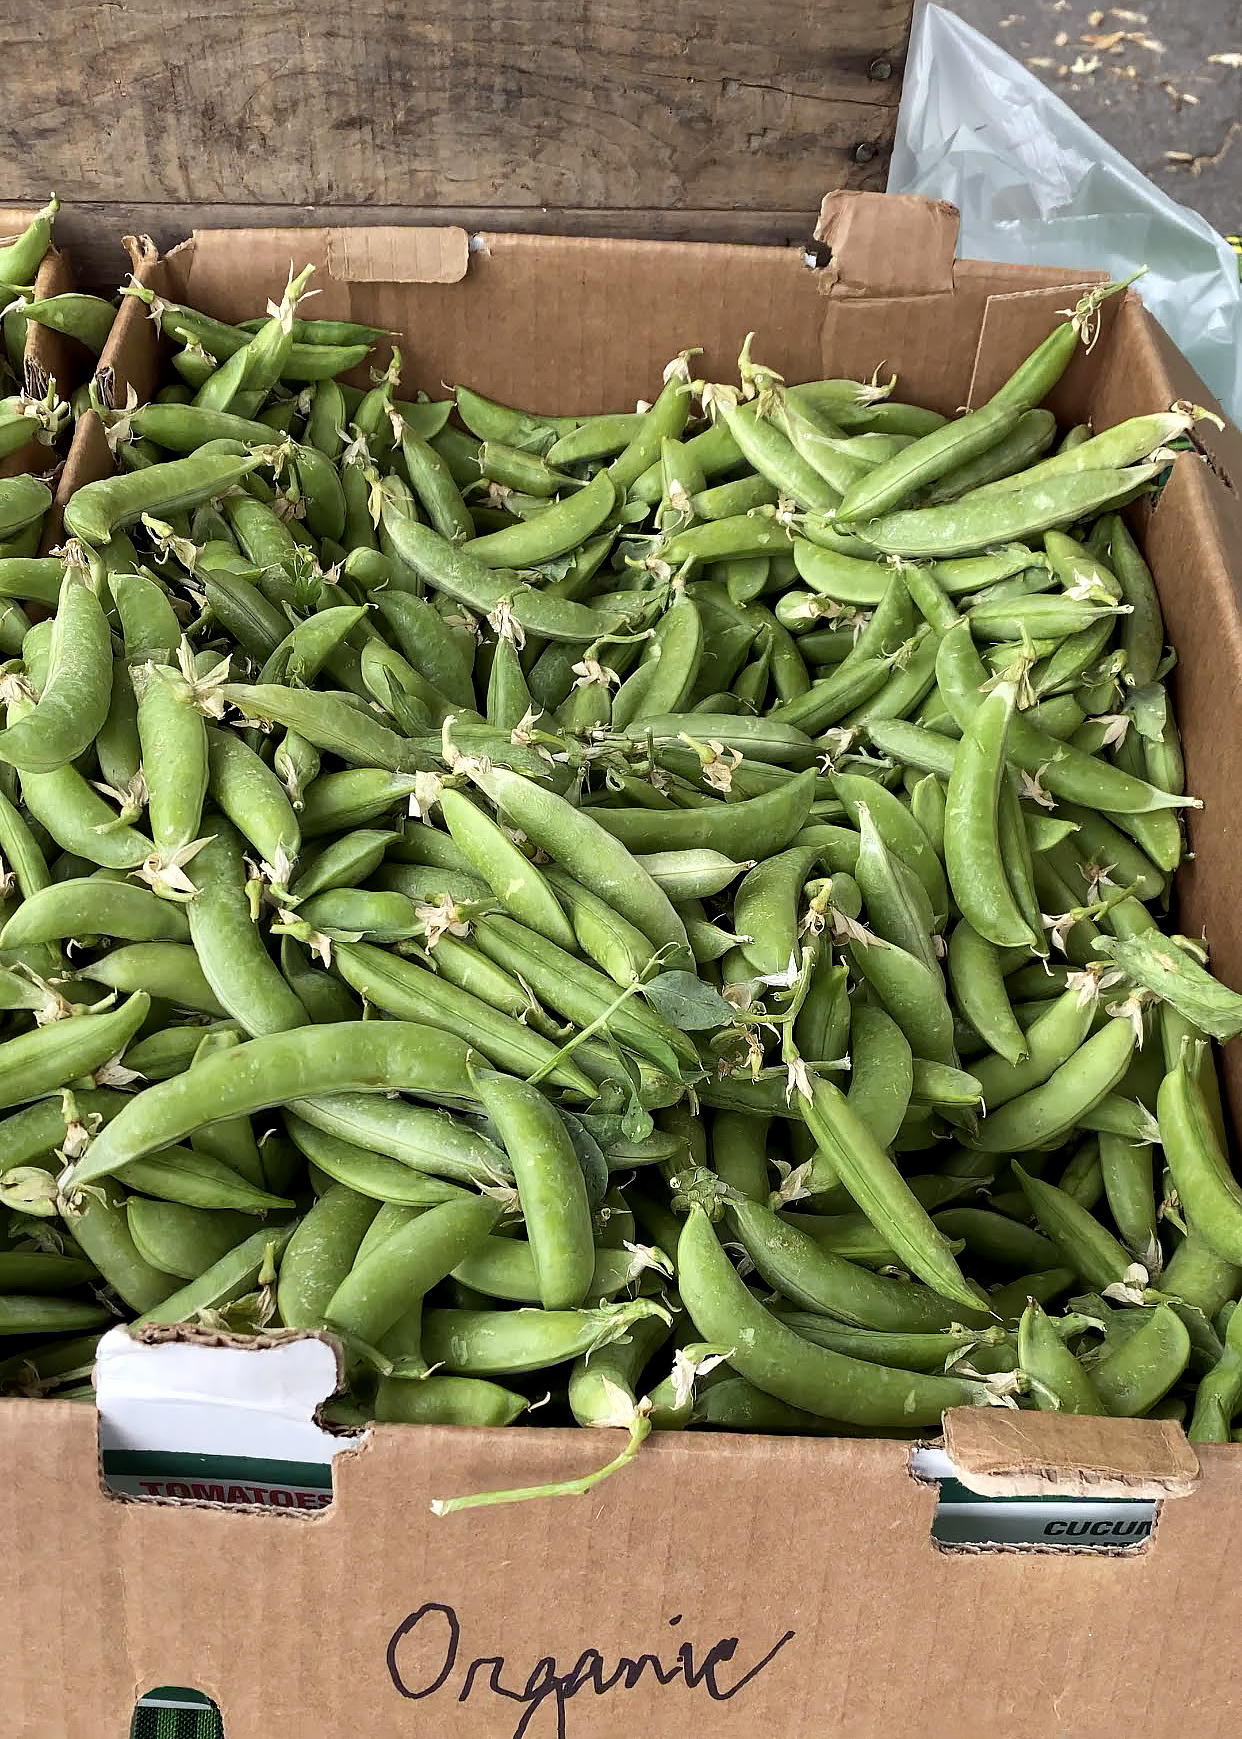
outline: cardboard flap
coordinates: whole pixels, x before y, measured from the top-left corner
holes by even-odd
[[[958,209],[943,202],[838,189],[824,196],[814,235],[830,249],[830,257],[818,275],[822,292],[833,296],[880,298],[935,295],[953,291],[954,263],[960,223]]]
[[[1096,1498],[1162,1498],[1187,1495],[1199,1479],[1199,1462],[1179,1426],[1169,1421],[1110,1419],[987,1408],[953,1409],[944,1416],[944,1445],[962,1484],[982,1495],[1024,1497],[1056,1495]]]
[[[468,231],[458,226],[426,228],[381,226],[364,228],[342,228],[327,232],[327,269],[334,278],[344,281],[391,284],[451,283],[460,281],[467,269],[469,246]]]
[[[309,318],[350,318],[353,302],[352,285],[450,284],[465,278],[470,241],[464,228],[373,227],[240,230],[194,230],[190,243],[169,257],[186,301],[210,314],[234,302],[239,260],[244,262],[245,278],[253,296],[278,299],[292,268],[311,263],[315,268],[305,312]]]

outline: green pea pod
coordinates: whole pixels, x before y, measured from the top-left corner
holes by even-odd
[[[799,1338],[753,1296],[727,1259],[705,1210],[697,1205],[690,1209],[678,1246],[677,1263],[681,1298],[698,1332],[706,1339],[731,1348],[729,1364],[764,1393],[818,1415],[859,1425],[938,1424],[944,1408],[978,1403],[981,1389],[965,1380],[903,1372],[849,1358]]]
[[[333,1293],[325,1308],[326,1325],[368,1345],[377,1345],[421,1301],[422,1297],[475,1249],[492,1229],[502,1212],[499,1204],[485,1197],[465,1196],[419,1212],[369,1254],[361,1255]]]
[[[69,568],[62,582],[51,642],[47,677],[35,705],[18,714],[10,701],[8,728],[0,732],[0,759],[34,774],[52,773],[77,757],[90,745],[106,718],[111,697],[112,675],[111,645],[106,619],[100,603],[79,569]]]
[[[279,778],[237,733],[208,728],[209,777],[208,790],[217,805],[264,862],[287,879],[299,855],[300,830],[291,800]]]
[[[1001,966],[1002,953],[994,944],[978,934],[963,917],[955,926],[949,938],[948,962],[949,976],[958,1008],[993,1052],[997,1053],[1012,1069],[1018,1067],[1029,1055],[1027,1040],[1013,1013]]]
[[[588,1352],[622,1339],[635,1325],[654,1317],[667,1322],[667,1313],[654,1300],[638,1299],[626,1303],[602,1305],[591,1309],[550,1311],[542,1310],[507,1311],[438,1309],[427,1312],[423,1320],[422,1351],[428,1365],[469,1376],[513,1376],[562,1364]]]
[[[872,521],[909,500],[917,491],[932,484],[965,463],[980,456],[1010,434],[1017,423],[1020,412],[1006,404],[991,403],[942,425],[859,478],[847,491],[837,511],[838,521]],[[873,527],[868,525],[866,535],[873,542]]]
[[[851,1112],[863,1123],[878,1147],[889,1148],[896,1138],[910,1104],[914,1083],[914,1067],[910,1045],[900,1028],[882,1009],[857,1000],[851,1009],[850,1026],[852,1064],[846,1101]]]
[[[1002,683],[981,703],[968,724],[954,758],[946,800],[946,871],[960,911],[976,932],[1001,947],[1032,945],[1040,939],[1028,924],[1014,899],[1001,850],[998,813],[1008,737],[1016,705],[1016,687],[1011,683]]]
[[[826,1156],[835,1174],[907,1268],[944,1297],[974,1310],[984,1306],[983,1294],[962,1276],[947,1244],[896,1167],[839,1090],[828,1081],[813,1076],[810,1096],[799,1094],[799,1108],[821,1152]]]
[[[795,955],[799,931],[800,905],[804,883],[819,854],[814,847],[793,846],[766,859],[747,872],[737,889],[734,901],[734,926],[744,939],[739,946],[756,973],[767,975],[783,973]]]
[[[327,1177],[376,1202],[395,1203],[423,1207],[458,1198],[462,1192],[457,1185],[399,1159],[359,1146],[286,1110],[285,1125],[301,1153]],[[327,1113],[324,1120],[348,1123],[348,1116]],[[360,1128],[366,1140],[367,1132]]]
[[[356,1022],[266,1034],[197,1063],[183,1075],[144,1090],[101,1133],[73,1173],[77,1185],[107,1175],[220,1117],[245,1115],[312,1094],[407,1092],[461,1102],[474,1097],[465,1069],[466,1048],[461,1041],[427,1027],[401,1022]]]
[[[278,1263],[293,1231],[293,1223],[280,1226],[272,1226],[252,1234],[206,1269],[195,1279],[138,1317],[133,1327],[142,1327],[154,1323],[192,1322],[202,1313],[219,1309],[249,1293],[272,1263]]]
[[[34,1100],[88,1074],[120,1055],[150,1011],[150,997],[138,990],[119,1007],[102,1014],[77,1014],[5,1040],[0,1046],[0,1105],[13,1105]]]
[[[1092,1367],[1091,1378],[1107,1413],[1120,1417],[1140,1417],[1148,1415],[1181,1377],[1191,1358],[1190,1334],[1173,1307],[1163,1303],[1144,1313],[1143,1323],[1114,1350],[1110,1351]]]
[[[423,527],[385,498],[382,522],[401,557],[432,586],[471,609],[490,616],[504,610],[524,632],[546,639],[589,644],[607,636],[616,627],[613,619],[596,610],[563,597],[546,596],[501,570],[491,569],[465,546],[455,546],[427,527]]]
[[[550,1081],[588,1099],[595,1097],[595,1086],[570,1058],[557,1063],[557,1047],[545,1037],[418,964],[361,942],[337,944],[333,952],[337,970],[367,1002],[400,1019],[427,1020],[467,1041],[497,1066],[525,1074],[547,1071]]]
[[[997,494],[977,493],[945,505],[894,512],[866,522],[866,539],[885,554],[906,557],[944,557],[977,553],[1001,543],[1026,540],[1052,529],[1060,529],[1126,502],[1154,482],[1164,468],[1163,461],[1125,468],[1084,471]]]
[[[1066,1192],[1054,1185],[1027,1173],[1015,1160],[1012,1166],[1039,1227],[1058,1248],[1064,1262],[1091,1286],[1099,1290],[1124,1283],[1130,1264],[1130,1257],[1121,1244],[1091,1213]]]
[[[37,212],[23,231],[0,248],[0,283],[16,286],[33,284],[39,268],[51,243],[53,221],[60,208],[60,202],[54,192],[47,204]]]
[[[61,1198],[60,1213],[76,1244],[97,1269],[106,1282],[130,1309],[139,1312],[152,1308],[177,1290],[177,1278],[162,1272],[144,1260],[135,1247],[128,1228],[123,1191],[111,1182],[98,1189]]]
[[[190,936],[184,911],[138,885],[91,876],[56,882],[35,893],[21,903],[0,932],[0,947],[7,949],[41,942],[95,935],[138,942],[149,941],[185,942]]]
[[[78,292],[66,292],[46,299],[33,300],[25,304],[22,311],[25,319],[74,339],[97,356],[102,352],[112,328],[116,313],[115,305],[101,298]]]
[[[498,808],[535,844],[553,854],[564,869],[589,890],[610,903],[649,938],[654,950],[662,950],[665,967],[678,968],[689,965],[690,952],[684,926],[666,895],[636,861],[624,840],[617,842],[602,812],[599,822],[550,791],[504,768],[470,768],[471,776]],[[458,806],[449,809],[450,828]]]
[[[1068,1349],[1038,1302],[1032,1300],[1022,1315],[1018,1331],[1018,1366],[1029,1381],[1036,1407],[1042,1411],[1056,1411],[1075,1414],[1101,1415],[1107,1410],[1091,1379],[1073,1352]]]
[[[97,549],[108,542],[114,531],[138,520],[144,514],[161,517],[182,508],[196,506],[223,494],[247,476],[259,462],[253,456],[195,454],[191,457],[153,465],[141,471],[120,475],[85,485],[75,493],[65,509],[65,531]],[[3,499],[0,495],[0,536],[6,535]]]
[[[494,1429],[512,1424],[531,1404],[526,1397],[484,1379],[432,1375],[408,1380],[389,1375],[381,1379],[375,1396],[374,1417],[380,1422]]]
[[[188,906],[191,939],[203,973],[220,1005],[251,1035],[276,1033],[305,1024],[308,1014],[269,956],[258,931],[247,894],[247,875],[240,837],[226,823],[211,820],[212,835],[193,861],[198,893]]]
[[[955,1067],[957,1063],[952,1015],[938,966],[934,971],[923,960],[866,931],[863,938],[850,942],[849,954],[857,972],[871,986],[882,1005],[905,1034],[915,1054]]]

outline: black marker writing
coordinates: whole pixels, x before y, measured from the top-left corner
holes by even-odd
[[[546,1704],[555,1709],[555,1725],[548,1739],[566,1739],[568,1701],[586,1690],[598,1695],[636,1690],[646,1678],[664,1687],[678,1680],[718,1702],[729,1702],[759,1677],[796,1634],[789,1629],[749,1667],[733,1676],[722,1671],[733,1663],[741,1641],[736,1637],[719,1638],[697,1660],[695,1643],[685,1640],[670,1659],[650,1651],[608,1662],[598,1649],[587,1647],[565,1671],[553,1656],[539,1658],[521,1683],[507,1682],[508,1664],[503,1654],[483,1654],[461,1663],[461,1622],[452,1606],[428,1601],[404,1618],[391,1637],[386,1650],[387,1668],[394,1687],[406,1700],[423,1701],[447,1689],[462,1704],[480,1689],[523,1706],[512,1739],[527,1739],[538,1711]],[[682,1622],[678,1613],[669,1624]]]

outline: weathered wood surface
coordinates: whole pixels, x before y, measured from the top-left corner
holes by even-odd
[[[0,203],[42,198],[54,186],[67,206],[58,237],[84,255],[89,277],[119,265],[112,238],[129,226],[171,243],[196,224],[402,222],[778,242],[807,235],[826,187],[882,187],[892,140],[912,0],[831,0],[814,7],[781,0],[731,0],[716,9],[688,0],[647,8],[612,0],[462,0],[438,17],[396,0],[305,0],[47,0],[8,19],[6,100],[0,115]]]

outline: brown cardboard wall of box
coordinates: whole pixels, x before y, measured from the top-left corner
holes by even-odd
[[[909,1477],[907,1444],[861,1439],[741,1439],[710,1435],[653,1439],[634,1467],[581,1502],[558,1501],[432,1519],[431,1497],[558,1478],[606,1459],[612,1443],[579,1432],[376,1429],[362,1452],[338,1461],[335,1504],[313,1519],[125,1502],[100,1489],[94,1414],[71,1404],[0,1402],[11,1636],[9,1732],[23,1739],[120,1739],[135,1694],[160,1683],[193,1682],[220,1701],[229,1739],[252,1739],[285,1725],[302,1739],[548,1736],[603,1739],[685,1725],[700,1739],[771,1733],[778,1739],[1109,1739],[1140,1724],[1150,1737],[1232,1735],[1242,1714],[1242,1682],[1229,1614],[1242,1591],[1242,1456],[1227,1448],[1192,1451],[1169,1426],[998,1413],[950,1415],[947,1440],[967,1482],[987,1491],[1151,1494],[1165,1499],[1151,1544],[1131,1555],[942,1550],[928,1537],[936,1493]],[[280,290],[292,255],[319,267],[324,315],[350,315],[399,330],[411,387],[456,380],[540,410],[595,410],[651,394],[665,360],[686,343],[704,345],[703,370],[728,375],[745,332],[758,331],[757,352],[791,377],[897,370],[903,393],[947,411],[985,395],[1093,278],[952,261],[955,220],[943,207],[834,194],[820,218],[829,263],[812,272],[797,254],[754,248],[484,235],[468,254],[461,234],[205,233],[140,273],[164,293],[238,316]],[[1220,975],[1242,984],[1242,934],[1233,912],[1242,722],[1234,697],[1241,660],[1242,437],[1232,428],[1179,460],[1156,508],[1137,517],[1179,651],[1178,698],[1191,784],[1206,804],[1190,821],[1195,860],[1180,882],[1182,928],[1208,931]],[[1205,392],[1132,295],[1106,305],[1098,343],[1077,357],[1055,399],[1063,417],[1107,422]],[[128,301],[104,357],[118,401],[154,384],[154,326]],[[61,489],[108,469],[99,424],[85,420]],[[1242,1061],[1225,1057],[1234,1121],[1242,1107]]]

